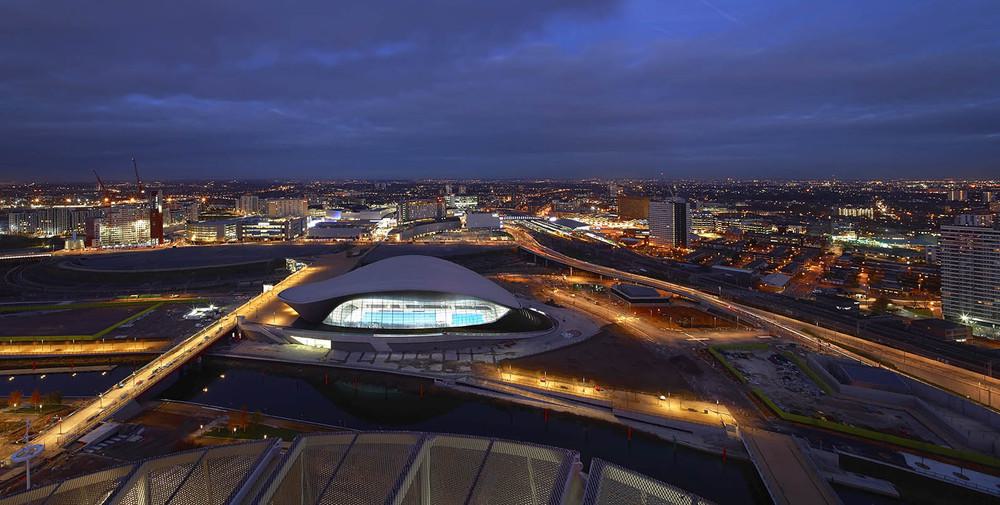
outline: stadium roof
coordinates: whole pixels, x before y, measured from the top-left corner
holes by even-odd
[[[79,505],[143,504],[182,505],[274,505],[295,504],[388,503],[518,503],[578,505],[615,505],[623,503],[643,503],[703,505],[709,502],[685,491],[595,458],[588,477],[581,472],[577,453],[563,449],[512,441],[468,436],[409,432],[339,432],[298,436],[285,451],[279,440],[266,440],[182,452],[96,472],[0,499],[0,505],[35,505],[73,503]]]
[[[417,255],[403,255],[388,258],[359,268],[331,279],[285,289],[278,295],[281,300],[289,304],[301,315],[306,318],[319,316],[320,321],[333,307],[326,307],[328,301],[365,294],[395,292],[433,292],[463,295],[495,303],[510,308],[520,308],[521,304],[511,293],[495,283],[464,267],[436,257]]]

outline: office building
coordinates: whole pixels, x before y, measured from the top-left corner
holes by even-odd
[[[692,222],[692,231],[696,233],[712,233],[717,231],[718,223],[713,213],[703,210],[693,211],[691,220]]]
[[[445,198],[437,198],[433,199],[411,200],[400,202],[397,212],[397,219],[400,224],[405,223],[422,220],[439,220],[445,217]]]
[[[241,224],[240,239],[244,241],[274,241],[291,240],[299,237],[303,235],[305,231],[305,218],[299,217],[291,217],[278,219],[264,218],[252,218],[244,219]]]
[[[635,220],[648,219],[649,215],[649,211],[650,201],[648,197],[638,196],[627,196],[620,193],[617,198],[618,215],[621,220]]]
[[[950,201],[966,201],[968,198],[967,191],[962,189],[954,189],[949,191],[948,197]]]
[[[213,243],[234,242],[240,240],[240,219],[236,218],[207,221],[189,222],[186,228],[188,240],[194,243]]]
[[[689,238],[692,226],[690,209],[687,201],[681,198],[669,198],[661,200],[650,200],[649,205],[649,215],[648,220],[650,232],[650,239],[652,243],[663,246],[687,248],[689,244]]]
[[[266,203],[266,216],[272,218],[295,217],[305,217],[308,212],[308,202],[304,199],[268,199]]]
[[[500,230],[502,226],[501,220],[498,213],[474,213],[476,212],[466,214],[464,220],[465,228],[470,229],[485,229]]]
[[[994,201],[995,197],[995,192],[993,191],[983,191],[982,194],[982,202],[988,204]]]
[[[941,227],[940,247],[942,308],[945,318],[974,326],[977,334],[994,337],[1000,336],[1000,229],[994,227],[947,225]]]
[[[858,217],[870,219],[874,219],[875,212],[874,208],[868,207],[863,207],[844,206],[840,207],[836,207],[835,212],[837,216],[846,217]]]

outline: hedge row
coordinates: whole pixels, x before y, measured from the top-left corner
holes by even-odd
[[[1000,460],[991,456],[975,452],[960,450],[880,432],[873,430],[787,412],[782,409],[758,388],[754,387],[752,391],[755,396],[783,420],[824,429],[933,454],[974,463],[994,468],[1000,468]],[[718,349],[737,349],[758,350],[769,346],[766,344],[745,344],[739,345],[709,347],[709,352],[744,384],[748,383],[747,379],[726,359]],[[795,356],[794,362],[821,387],[825,390],[829,387],[825,382],[819,379],[814,370]]]

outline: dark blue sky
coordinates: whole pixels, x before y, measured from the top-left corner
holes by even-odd
[[[93,167],[109,178],[126,178],[132,152],[139,158],[147,178],[231,177],[345,178],[662,176],[674,177],[996,177],[1000,167],[1000,1],[842,0],[573,0],[296,2],[179,0],[156,1],[0,0],[0,180],[87,180]]]

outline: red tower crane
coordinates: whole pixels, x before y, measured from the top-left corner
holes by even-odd
[[[135,174],[138,194],[137,195],[137,199],[142,200],[144,196],[144,188],[141,181],[139,174],[135,157],[133,156],[131,159],[133,166]]]
[[[103,206],[111,206],[111,197],[110,192],[96,171],[97,170],[92,170],[97,180],[99,189],[102,194],[102,202],[101,202]]]

